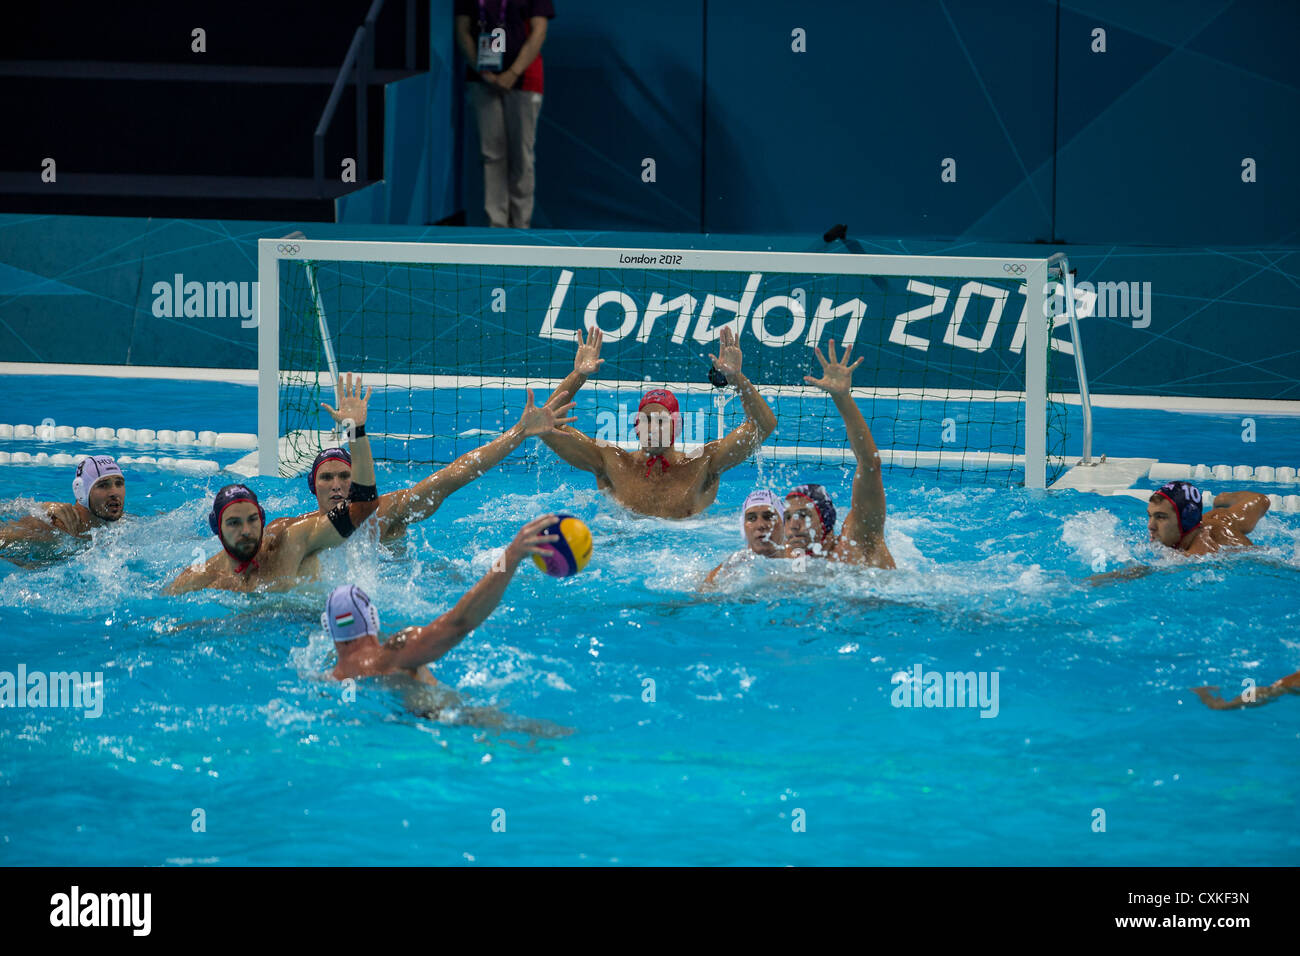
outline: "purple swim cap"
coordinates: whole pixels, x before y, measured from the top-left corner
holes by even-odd
[[[1164,497],[1172,504],[1177,518],[1180,534],[1185,534],[1200,525],[1202,516],[1202,493],[1197,487],[1186,481],[1172,481],[1167,483],[1153,493],[1153,497],[1157,495]]]
[[[229,506],[241,501],[247,501],[257,506],[262,523],[265,524],[265,513],[254,492],[246,486],[241,484],[235,484],[222,487],[215,496],[213,505],[208,518],[210,530],[225,544],[221,534],[220,527],[223,513]]]
[[[316,476],[319,469],[326,461],[335,460],[343,462],[350,467],[353,463],[350,454],[346,449],[336,447],[323,449],[316,457],[308,474],[308,485],[312,494],[316,494]]]
[[[806,498],[812,502],[823,524],[824,536],[833,532],[837,516],[835,507],[830,497],[822,484],[808,483],[796,487],[787,494],[787,498],[796,496]]]

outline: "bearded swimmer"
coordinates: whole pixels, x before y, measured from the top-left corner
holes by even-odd
[[[839,535],[835,533],[836,508],[824,487],[817,484],[800,485],[787,494],[784,527],[787,558],[804,555],[868,567],[895,568],[895,562],[885,543],[884,532],[886,505],[879,452],[867,423],[851,392],[851,375],[864,358],[847,365],[853,346],[846,349],[842,359],[838,359],[833,339],[828,342],[829,362],[817,348],[814,354],[824,370],[821,380],[806,375],[804,381],[829,393],[844,422],[847,435],[857,463],[851,494],[850,509]]]
[[[353,585],[338,586],[330,595],[321,621],[332,640],[339,660],[328,676],[336,680],[378,677],[397,678],[409,692],[414,684],[422,693],[407,700],[423,715],[450,722],[505,728],[549,736],[571,732],[555,725],[510,717],[493,708],[465,708],[454,691],[436,680],[427,666],[445,655],[488,618],[500,602],[521,561],[530,555],[549,555],[548,544],[559,539],[543,532],[557,517],[547,514],[523,526],[497,562],[450,610],[427,625],[404,628],[381,643],[379,613],[363,590]]]
[[[741,372],[742,354],[731,327],[723,327],[719,334],[719,354],[713,358],[714,367],[739,391],[747,419],[724,438],[705,444],[697,455],[689,457],[674,447],[681,418],[677,397],[667,389],[653,389],[644,395],[638,408],[637,429],[641,449],[631,453],[592,438],[568,425],[543,434],[541,439],[567,463],[594,475],[599,488],[629,510],[645,515],[680,519],[704,511],[716,500],[721,473],[744,462],[776,427],[776,416],[756,388]],[[552,408],[573,397],[604,360],[599,358],[603,335],[599,327],[592,327],[584,340],[581,331],[573,370],[546,402]]]
[[[45,517],[29,516],[0,526],[0,546],[25,542],[48,542],[62,535],[85,538],[92,529],[111,525],[123,517],[125,502],[125,480],[120,468],[111,456],[94,456],[83,459],[77,466],[72,485],[76,503],[44,502],[35,506]]]
[[[209,518],[209,527],[221,542],[224,553],[215,555],[198,568],[188,568],[164,589],[164,593],[175,594],[206,588],[246,591],[265,586],[280,590],[293,586],[300,578],[314,575],[317,551],[340,544],[379,508],[373,461],[364,429],[370,392],[360,395],[361,379],[348,374],[337,388],[339,410],[321,404],[338,423],[349,419],[355,424],[355,439],[351,442],[355,466],[351,502],[341,501],[326,513],[277,519],[268,525],[255,493],[244,485],[229,485],[217,492]]]
[[[576,421],[573,417],[561,417],[575,406],[572,402],[556,409],[535,406],[532,389],[528,389],[526,406],[518,422],[501,436],[473,451],[466,453],[412,487],[383,494],[379,497],[378,516],[380,541],[388,542],[404,536],[409,525],[425,520],[437,510],[448,495],[465,486],[501,462],[528,438],[547,434],[556,427]],[[318,515],[324,515],[344,501],[348,501],[352,484],[352,461],[349,452],[342,448],[328,448],[318,454],[307,476],[308,489],[318,498]]]

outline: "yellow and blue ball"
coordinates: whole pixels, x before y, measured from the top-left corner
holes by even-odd
[[[559,514],[556,521],[544,528],[543,534],[557,536],[559,540],[543,546],[550,550],[548,555],[533,554],[533,559],[538,567],[551,576],[560,577],[571,576],[584,568],[590,559],[593,549],[591,532],[584,522],[572,515]]]

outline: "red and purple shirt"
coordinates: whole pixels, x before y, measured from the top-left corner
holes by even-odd
[[[505,31],[505,45],[502,72],[510,69],[531,32],[530,19],[534,17],[554,18],[555,12],[552,0],[456,0],[454,10],[455,16],[469,16],[471,37],[477,48],[479,33],[503,27]],[[543,69],[542,58],[540,53],[525,70],[511,89],[543,93]],[[467,66],[466,77],[467,81],[482,82],[473,62]]]

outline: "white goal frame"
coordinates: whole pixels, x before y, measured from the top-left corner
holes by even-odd
[[[513,245],[263,238],[258,241],[258,473],[278,476],[280,460],[279,409],[280,304],[279,267],[280,260],[544,267],[580,269],[626,269],[619,256],[653,254],[654,263],[636,262],[635,267],[648,271],[715,271],[905,277],[1017,280],[1025,283],[1027,317],[1044,316],[1044,321],[1027,321],[1022,355],[1025,366],[1025,455],[979,455],[980,461],[1007,459],[1008,464],[1023,464],[1025,487],[1043,489],[1046,483],[1047,367],[1049,349],[1046,306],[1050,259],[692,250],[603,247],[598,248]],[[903,397],[923,397],[919,390],[903,390]],[[918,453],[927,458],[964,453]],[[662,253],[674,264],[657,264]],[[854,389],[856,396],[874,391]]]

